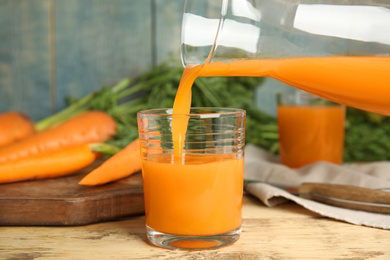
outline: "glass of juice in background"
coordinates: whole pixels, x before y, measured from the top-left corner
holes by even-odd
[[[212,249],[231,244],[239,238],[241,231],[241,214],[243,190],[243,178],[245,135],[245,111],[240,109],[220,108],[191,108],[189,115],[172,115],[172,109],[156,109],[138,112],[138,123],[141,151],[147,237],[152,244],[164,248],[189,250]],[[182,152],[180,157],[174,151],[172,128],[172,121],[176,118],[183,119],[188,123]]]
[[[345,125],[345,106],[338,104],[303,91],[296,91],[293,93],[279,93],[277,96],[277,118],[279,131],[280,155],[280,162],[283,164],[292,168],[296,168],[318,161],[326,161],[338,164],[342,163],[343,156]]]

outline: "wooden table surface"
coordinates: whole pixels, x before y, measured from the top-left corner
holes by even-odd
[[[242,235],[234,245],[216,250],[200,251],[178,251],[162,249],[149,245],[146,240],[143,215],[126,218],[116,221],[73,227],[0,227],[0,259],[36,260],[51,259],[390,259],[390,231],[354,225],[325,218],[320,216],[292,203],[285,204],[274,208],[268,208],[256,199],[250,196],[244,196]]]

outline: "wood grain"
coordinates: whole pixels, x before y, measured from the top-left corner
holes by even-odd
[[[154,48],[156,53],[155,62],[157,65],[167,60],[172,59],[180,61],[180,50],[181,28],[182,17],[184,8],[184,0],[169,1],[165,0],[155,0],[155,33]]]
[[[51,104],[50,95],[50,77],[49,36],[49,2],[40,0],[22,1],[11,1],[0,0],[0,113],[9,110],[17,110],[24,113],[34,119],[38,119],[50,114],[50,108]]]
[[[112,85],[125,77],[135,77],[172,56],[180,61],[180,27],[184,0],[111,0],[69,0],[65,1],[45,0],[0,0],[0,113],[11,109],[23,112],[34,120],[39,120],[63,108],[67,96],[78,98],[103,86]]]
[[[390,192],[365,188],[354,186],[336,184],[322,183],[302,183],[299,188],[298,192],[300,197],[313,200],[319,201],[324,203],[341,207],[379,213],[390,213]]]
[[[67,1],[55,1],[56,27],[56,89],[57,111],[65,106],[64,96],[80,97],[106,85],[112,85],[125,77],[131,77],[137,75],[153,66],[151,56],[152,49],[151,34],[151,15],[150,0],[117,0],[113,1],[97,0],[69,0]]]
[[[119,181],[95,187],[87,187],[78,185],[79,181],[101,162],[95,163],[77,174],[64,177],[33,181],[29,181],[6,184],[0,184],[0,225],[20,225],[29,226],[33,225],[50,226],[56,225],[58,226],[81,225],[116,219],[126,216],[144,213],[142,177],[140,172]]]
[[[242,235],[240,239],[231,246],[216,250],[194,252],[166,250],[149,245],[146,240],[144,224],[144,216],[137,216],[113,222],[108,222],[76,227],[0,227],[0,258],[7,259],[34,259],[38,260],[57,259],[185,259],[313,259],[390,259],[390,246],[389,231],[353,225],[324,218],[302,208],[295,204],[286,204],[273,208],[268,208],[252,197],[244,196]]]

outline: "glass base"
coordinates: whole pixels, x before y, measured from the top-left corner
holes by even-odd
[[[227,246],[232,244],[239,239],[241,232],[241,227],[237,228],[237,229],[227,233],[217,235],[205,236],[186,236],[167,234],[157,231],[151,228],[146,225],[146,231],[148,240],[154,245],[159,247],[176,250],[206,250],[215,249]]]

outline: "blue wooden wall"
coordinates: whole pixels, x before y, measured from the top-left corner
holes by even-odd
[[[179,57],[180,29],[184,0],[0,0],[0,113],[9,110],[21,111],[37,121],[65,107],[65,96],[80,97],[105,85],[111,85],[125,77],[133,77],[164,61],[171,55]]]

